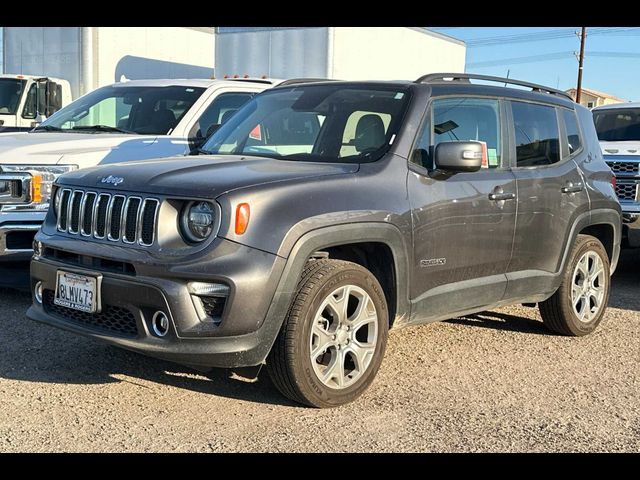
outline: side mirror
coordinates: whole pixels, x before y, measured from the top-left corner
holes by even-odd
[[[453,142],[444,142],[440,143],[436,146],[434,155],[435,163],[435,167],[442,170],[456,172],[474,172],[480,170],[484,160],[486,160],[487,154],[484,144],[480,142],[470,141],[455,141]]]

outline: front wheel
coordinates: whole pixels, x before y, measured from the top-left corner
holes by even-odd
[[[344,261],[325,259],[310,262],[303,273],[294,299],[278,337],[267,360],[267,368],[274,384],[286,396],[300,403],[316,407],[334,407],[353,401],[369,386],[379,369],[385,350],[388,328],[388,312],[384,293],[377,279],[367,270],[359,265]]]
[[[594,331],[603,318],[608,303],[610,288],[610,265],[608,256],[601,242],[594,237],[586,235],[578,235],[564,274],[562,283],[554,295],[544,302],[540,303],[539,308],[543,321],[548,328],[560,334],[572,336],[583,336]]]

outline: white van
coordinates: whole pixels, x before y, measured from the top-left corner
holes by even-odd
[[[239,78],[230,80],[184,79],[129,81],[99,88],[77,99],[29,132],[15,133],[0,133],[0,269],[10,261],[23,261],[31,258],[33,237],[44,219],[49,205],[52,182],[59,175],[72,170],[108,163],[192,154],[214,128],[223,123],[242,105],[258,93],[278,82],[272,80]]]

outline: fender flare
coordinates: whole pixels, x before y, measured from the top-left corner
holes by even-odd
[[[350,243],[376,242],[383,243],[389,247],[393,255],[396,278],[396,315],[409,317],[410,311],[410,302],[408,297],[409,271],[409,252],[406,246],[402,233],[395,225],[382,222],[363,222],[347,224],[335,225],[310,231],[300,237],[295,243],[288,258],[272,301],[263,323],[264,334],[262,344],[264,360],[270,351],[280,330],[296,289],[301,274],[307,261],[313,253],[324,248]]]
[[[610,261],[611,268],[610,269],[612,275],[615,270],[618,262],[620,251],[620,246],[622,231],[622,222],[620,213],[614,209],[602,208],[585,212],[578,216],[574,222],[565,244],[565,249],[561,261],[560,268],[557,274],[562,274],[572,248],[580,231],[590,226],[604,224],[609,225],[613,228],[614,234],[613,250]]]

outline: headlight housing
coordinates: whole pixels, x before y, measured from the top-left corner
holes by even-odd
[[[215,206],[211,203],[206,201],[191,201],[186,203],[182,210],[180,217],[180,230],[184,240],[188,243],[199,243],[210,237],[214,231],[219,220]]]
[[[30,184],[30,188],[29,203],[25,203],[8,205],[3,205],[1,210],[47,210],[49,206],[51,199],[53,184],[57,178],[61,175],[78,169],[78,165],[2,165],[0,171],[10,173],[27,173],[31,175]]]

